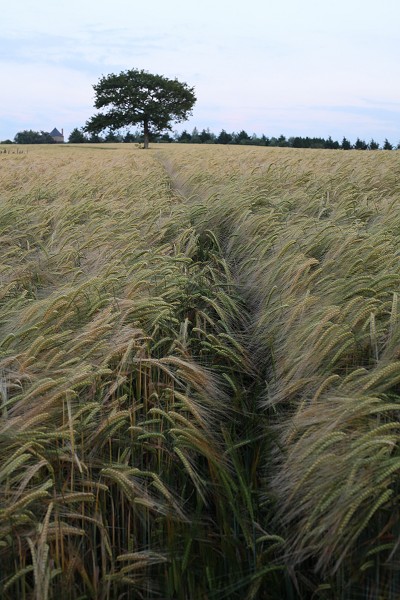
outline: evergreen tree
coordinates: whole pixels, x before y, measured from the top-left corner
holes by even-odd
[[[387,138],[386,137],[383,146],[383,150],[393,150],[393,145],[389,142]]]
[[[372,138],[368,145],[368,149],[371,150],[378,150],[379,148],[379,143],[375,142],[374,138],[373,140]]]
[[[291,138],[291,146],[294,148],[301,148],[305,147],[304,142],[305,140],[301,137],[297,136],[293,138]]]
[[[244,130],[242,130],[235,136],[235,140],[237,144],[247,144],[250,142],[251,138],[248,133]]]
[[[191,134],[185,130],[178,136],[177,141],[181,143],[190,143],[192,138],[191,139]]]
[[[322,138],[311,138],[310,141],[310,148],[317,149],[325,149],[326,147],[326,143],[328,142]]]
[[[71,132],[69,136],[68,141],[70,143],[84,143],[88,141],[82,130],[83,129],[74,128]]]
[[[337,149],[340,147],[339,142],[335,141],[333,141],[331,136],[329,136],[327,140],[324,143],[324,147],[327,149]]]
[[[91,133],[90,137],[88,138],[88,142],[93,143],[100,143],[104,142],[104,138],[95,133]]]
[[[249,141],[249,144],[257,146],[258,145],[260,145],[260,140],[257,135],[258,134],[253,133]]]
[[[213,137],[208,128],[207,129],[203,129],[199,135],[200,144],[201,143],[209,143],[213,141]]]
[[[352,147],[350,141],[345,138],[347,137],[343,137],[343,139],[341,145],[341,149],[346,150],[350,150]]]
[[[123,138],[119,135],[118,135],[113,131],[110,128],[104,139],[105,142],[110,143],[116,143],[122,141]]]
[[[354,149],[359,150],[367,150],[368,148],[368,144],[363,140],[359,138],[358,137],[354,145]]]
[[[277,145],[280,147],[286,147],[289,145],[288,141],[285,136],[281,134],[278,139],[277,141]]]
[[[167,132],[165,132],[165,133],[161,135],[160,140],[162,142],[167,143],[171,143],[174,141],[170,134]]]
[[[200,136],[198,131],[196,127],[194,127],[194,128],[191,135],[191,143],[200,143]]]
[[[127,143],[134,143],[139,141],[138,139],[137,141],[135,134],[132,134],[129,130],[125,135],[123,139],[124,142]]]
[[[232,143],[233,138],[232,134],[227,133],[223,128],[220,133],[217,137],[216,139],[216,143],[221,144],[228,144]]]

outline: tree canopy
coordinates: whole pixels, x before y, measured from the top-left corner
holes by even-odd
[[[41,131],[40,132],[31,130],[26,130],[19,132],[15,135],[14,139],[15,143],[20,144],[44,144],[48,143],[51,144],[55,142],[51,135],[47,132]]]
[[[171,129],[171,122],[181,122],[187,119],[190,114],[196,100],[193,88],[175,79],[169,79],[160,75],[154,75],[142,70],[132,69],[120,73],[104,76],[93,87],[95,94],[94,106],[101,111],[88,120],[84,129],[90,133],[99,133],[105,129],[116,130],[138,124],[142,125],[144,137],[144,147],[148,147],[150,133],[157,133],[167,129]]]

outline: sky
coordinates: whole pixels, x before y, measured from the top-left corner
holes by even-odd
[[[14,0],[2,3],[0,31],[0,140],[13,139],[16,133],[25,129],[51,131],[55,126],[67,136],[74,127],[82,127],[95,112],[93,86],[101,76],[136,68],[178,79],[195,88],[197,101],[189,121],[172,128],[177,131],[208,128],[217,135],[223,128],[228,132],[244,130],[251,134],[322,137],[374,140],[382,143],[385,138],[396,144],[400,141],[400,47],[399,40],[400,0],[148,0]]]

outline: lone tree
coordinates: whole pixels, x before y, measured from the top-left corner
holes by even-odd
[[[159,133],[167,129],[171,129],[171,122],[184,122],[191,114],[191,110],[196,100],[194,89],[176,79],[172,80],[159,75],[154,75],[142,70],[132,69],[120,73],[103,76],[93,87],[95,91],[95,99],[94,106],[101,111],[88,120],[84,128],[87,133],[99,133],[107,128],[114,130],[133,125],[141,124],[143,128],[144,140],[144,147],[148,148],[150,133]]]

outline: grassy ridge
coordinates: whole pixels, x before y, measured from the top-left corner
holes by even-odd
[[[395,598],[400,586],[395,574],[398,533],[398,385],[400,380],[398,308],[399,270],[398,153],[354,153],[238,148],[161,147],[145,153],[126,146],[100,147],[39,147],[20,155],[0,154],[1,312],[0,522],[1,590],[3,598],[113,598],[125,593],[130,598],[309,598]]]

